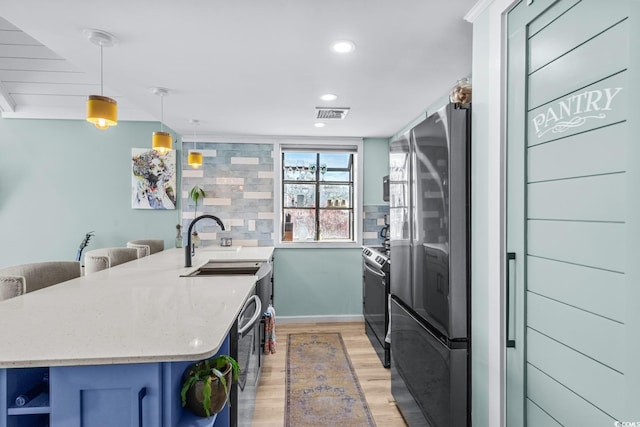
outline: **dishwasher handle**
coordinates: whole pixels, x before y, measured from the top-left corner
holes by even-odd
[[[260,299],[258,295],[254,295],[248,299],[242,308],[240,316],[246,311],[249,305],[253,302],[255,302],[256,308],[255,312],[251,319],[243,326],[238,330],[238,334],[242,337],[246,335],[251,329],[257,321],[261,318],[262,312],[262,304]]]

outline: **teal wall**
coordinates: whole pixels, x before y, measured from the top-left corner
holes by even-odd
[[[471,294],[472,308],[472,367],[472,424],[476,426],[489,427],[489,394],[487,389],[490,374],[488,317],[489,257],[494,255],[488,250],[489,232],[487,225],[489,215],[495,215],[499,212],[490,212],[488,188],[489,182],[487,177],[489,160],[488,111],[487,105],[489,96],[487,92],[489,75],[488,59],[489,41],[489,17],[486,13],[473,22],[473,79],[472,142],[472,286]]]
[[[75,120],[46,120],[0,119],[0,212],[0,267],[30,262],[75,259],[77,249],[87,231],[96,231],[87,249],[112,246],[124,246],[127,240],[142,238],[162,238],[167,245],[173,245],[175,228],[179,217],[179,209],[167,211],[131,209],[131,148],[150,147],[152,132],[157,130],[158,124],[154,122],[123,122],[105,131],[101,131],[85,121]],[[179,152],[176,164],[180,164]]]
[[[157,130],[156,122],[122,122],[106,131],[99,131],[83,120],[36,120],[0,119],[0,236],[0,267],[24,263],[51,260],[74,260],[78,246],[87,231],[96,232],[87,250],[100,247],[123,246],[127,240],[142,238],[162,238],[169,247],[174,245],[175,225],[179,222],[180,209],[169,211],[135,210],[130,208],[131,182],[131,147],[144,148],[150,145],[151,133]],[[297,250],[277,249],[276,254],[276,289],[278,316],[361,315],[361,257],[359,248],[349,249],[313,249]],[[366,139],[364,145],[364,204],[382,206],[382,177],[388,174],[388,139]],[[178,152],[177,165],[183,163]]]
[[[362,315],[362,260],[360,248],[348,249],[295,249],[277,248],[275,255],[274,281],[275,285],[275,305],[278,316],[323,316]],[[365,139],[363,144],[364,154],[364,182],[363,197],[364,205],[387,205],[382,199],[382,177],[389,174],[388,157],[389,143],[388,139]]]
[[[289,249],[277,248],[275,255],[274,284],[274,302],[278,316],[323,316],[362,315],[362,259],[360,249]]]
[[[375,139],[364,139],[364,176],[363,205],[388,205],[388,202],[383,201],[382,196],[382,178],[389,174],[389,139],[379,138]]]

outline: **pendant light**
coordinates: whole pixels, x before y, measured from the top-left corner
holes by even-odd
[[[158,87],[152,89],[153,93],[160,97],[161,105],[161,130],[153,133],[152,136],[152,148],[157,151],[161,154],[165,154],[172,149],[172,137],[170,133],[164,132],[163,127],[163,98],[169,94],[169,92],[166,88],[162,88]]]
[[[188,158],[188,165],[196,169],[202,165],[203,161],[203,157],[201,152],[197,151],[189,151]],[[192,119],[191,122],[194,126],[194,136],[193,138],[194,146],[196,149],[196,127],[199,123],[199,120]]]
[[[87,113],[86,120],[94,124],[99,129],[103,130],[107,129],[111,126],[117,125],[117,102],[113,99],[103,95],[103,47],[112,47],[115,43],[115,38],[110,34],[103,31],[95,30],[85,30],[85,33],[90,41],[95,44],[100,46],[100,95],[90,95],[87,101]]]

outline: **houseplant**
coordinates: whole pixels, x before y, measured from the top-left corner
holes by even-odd
[[[194,185],[189,192],[189,198],[194,201],[195,206],[194,209],[194,217],[197,216],[197,211],[198,201],[203,198],[206,197],[206,193],[202,187],[198,185]]]
[[[239,366],[235,359],[228,355],[218,355],[213,358],[197,362],[189,366],[183,376],[181,394],[182,406],[187,407],[198,416],[208,417],[221,411],[228,399],[231,383],[238,380]]]
[[[194,185],[189,192],[189,198],[194,201],[194,218],[198,217],[197,211],[198,201],[206,196],[204,189],[198,185]],[[194,227],[192,234],[192,242],[195,247],[199,247],[199,238],[197,232]]]

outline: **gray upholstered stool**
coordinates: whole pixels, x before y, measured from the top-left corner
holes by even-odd
[[[143,240],[132,240],[128,242],[126,246],[129,248],[135,248],[139,250],[139,256],[147,256],[164,250],[164,240],[152,239],[147,239]]]
[[[24,278],[19,276],[0,276],[0,301],[15,297],[21,295],[25,293],[25,287]]]
[[[111,248],[104,248],[87,251],[84,258],[85,271],[85,275],[93,273],[127,262],[137,259],[139,254],[138,249],[132,248],[113,247]]]
[[[80,277],[81,273],[80,263],[76,261],[50,261],[48,262],[42,262],[19,265],[0,269],[0,277],[15,276],[23,278],[25,292],[30,292],[50,286],[65,281]]]

